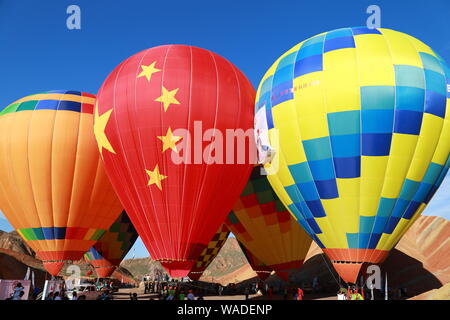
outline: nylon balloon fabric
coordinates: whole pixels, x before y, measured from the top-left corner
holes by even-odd
[[[207,247],[203,249],[203,250],[193,267],[190,271],[188,275],[190,279],[195,280],[199,280],[203,273],[208,267],[211,263],[216,257],[225,243],[229,236],[230,232],[226,226],[222,225],[209,242]]]
[[[120,264],[123,259],[127,254],[134,244],[138,237],[138,234],[125,211],[124,210],[117,219],[97,242],[84,256],[85,260],[89,262],[94,268],[97,274],[101,278],[108,278]]]
[[[259,278],[264,281],[268,278],[273,270],[272,269],[268,267],[256,257],[247,249],[245,247],[242,243],[238,241],[240,247],[245,256],[253,271],[255,271]]]
[[[270,143],[276,151],[275,159],[265,165],[268,172],[272,166],[278,166],[278,170],[269,175],[269,181],[282,201],[333,262],[335,268],[345,281],[354,283],[363,263],[380,263],[425,208],[440,185],[449,168],[450,130],[447,107],[450,95],[448,88],[450,73],[446,63],[435,51],[414,37],[392,30],[358,27],[340,29],[320,34],[298,44],[284,54],[271,66],[260,83],[256,101],[257,118],[268,131]]]
[[[129,58],[116,67],[103,84],[98,94],[95,125],[96,138],[101,152],[107,173],[124,207],[153,259],[161,262],[172,277],[186,277],[203,250],[223,222],[246,182],[252,167],[250,157],[243,157],[237,144],[227,144],[224,138],[227,132],[239,129],[245,132],[253,127],[254,105],[255,92],[250,82],[233,64],[208,50],[184,45],[166,45],[145,50]],[[246,140],[249,145],[254,141],[250,133]]]
[[[53,275],[57,275],[66,260],[80,260],[83,255],[101,237],[122,211],[122,207],[105,173],[96,144],[93,128],[93,114],[95,95],[77,91],[55,90],[27,96],[13,103],[0,111],[0,208],[15,229],[43,262],[46,269]]]
[[[279,199],[268,182],[267,176],[261,174],[261,167],[257,166],[253,170],[247,184],[224,223],[236,237],[254,256],[270,269],[285,275],[286,280],[289,273],[301,267],[311,244],[312,240],[300,226]]]

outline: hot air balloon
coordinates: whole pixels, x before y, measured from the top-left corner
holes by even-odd
[[[254,103],[254,89],[246,77],[233,65],[222,57],[204,49],[182,45],[166,45],[145,50],[125,60],[106,79],[98,94],[95,115],[95,132],[107,173],[124,207],[153,259],[161,262],[172,277],[186,277],[204,248],[223,222],[246,182],[252,167],[250,154],[243,145],[254,145],[253,127]],[[240,134],[241,140],[233,139]]]
[[[260,147],[275,151],[275,156],[265,164],[270,183],[284,204],[332,261],[336,270],[347,283],[354,283],[363,263],[380,263],[424,209],[438,188],[449,167],[450,129],[446,105],[450,96],[447,86],[450,73],[446,63],[429,47],[413,37],[393,30],[357,27],[339,29],[315,36],[295,46],[280,57],[267,72],[261,81],[257,95],[255,120],[259,134]]]
[[[238,241],[238,243],[247,260],[251,267],[256,273],[260,279],[264,281],[265,280],[270,276],[273,270],[272,269],[268,267],[256,257],[247,249],[245,247],[242,243]]]
[[[203,273],[208,267],[218,254],[228,238],[230,232],[226,226],[222,225],[217,232],[216,232],[206,248],[204,248],[196,262],[190,271],[188,275],[190,279],[195,280],[199,280]]]
[[[101,278],[108,278],[120,264],[123,259],[134,244],[138,237],[138,234],[124,210],[121,215],[117,219],[97,242],[84,256],[85,260],[89,262],[94,268],[97,274]]]
[[[0,111],[0,208],[15,229],[43,262],[46,269],[53,275],[57,275],[66,260],[79,260],[88,249],[101,237],[122,211],[122,207],[104,171],[93,132],[93,113],[95,96],[87,93],[76,91],[56,90],[28,96],[16,101]]]
[[[241,243],[256,257],[271,270],[275,270],[280,277],[287,281],[290,272],[301,267],[311,244],[312,240],[298,224],[295,219],[284,206],[270,186],[266,176],[261,174],[261,167],[257,166],[253,170],[249,179],[240,197],[225,221],[226,225]]]

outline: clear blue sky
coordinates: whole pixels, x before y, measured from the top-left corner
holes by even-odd
[[[382,27],[396,29],[416,37],[429,45],[445,59],[450,62],[450,0],[387,0],[383,1],[369,0],[294,0],[260,1],[240,0],[219,1],[207,0],[174,1],[122,0],[0,0],[0,106],[4,107],[20,97],[37,92],[55,89],[73,89],[96,93],[104,79],[115,66],[131,55],[149,47],[165,44],[190,44],[211,50],[227,58],[243,71],[256,87],[264,72],[278,56],[302,40],[319,33],[342,27],[365,25],[367,17],[366,8],[372,4],[380,5]],[[450,186],[448,179],[425,213],[449,217],[450,207],[447,196]],[[66,26],[66,9],[71,3],[81,7],[81,30],[68,30]],[[136,256],[148,255],[140,242],[136,247]],[[0,229],[2,224],[0,215]]]

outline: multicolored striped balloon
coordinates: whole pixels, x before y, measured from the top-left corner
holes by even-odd
[[[268,267],[250,252],[242,243],[238,241],[238,243],[253,271],[255,271],[259,278],[264,281],[268,278],[273,270],[272,269]]]
[[[138,237],[138,234],[125,211],[123,211],[121,215],[117,219],[99,240],[84,256],[85,260],[91,264],[100,278],[106,278],[111,276],[114,271],[120,264],[123,259],[127,254],[134,244]]]
[[[425,208],[441,183],[449,167],[450,131],[448,106],[450,74],[447,64],[435,51],[417,39],[403,33],[387,29],[372,29],[358,27],[340,29],[320,34],[298,44],[281,56],[269,69],[261,81],[256,98],[256,119],[260,132],[267,132],[271,147],[276,153],[275,158],[264,166],[270,172],[269,181],[282,201],[333,262],[336,269],[345,281],[354,283],[362,264],[381,262]]]
[[[274,192],[265,175],[261,175],[261,167],[255,167],[241,195],[228,216],[225,223],[230,230],[243,245],[256,257],[271,270],[275,270],[286,281],[290,272],[301,267],[311,244],[312,240],[298,224]]]
[[[11,224],[44,263],[45,268],[53,275],[57,275],[66,260],[79,260],[101,237],[122,211],[122,207],[104,171],[93,130],[95,95],[77,91],[57,90],[28,96],[13,103],[0,111],[0,208]]]

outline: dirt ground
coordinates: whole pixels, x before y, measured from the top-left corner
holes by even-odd
[[[138,300],[149,300],[151,299],[158,300],[157,295],[155,294],[144,294],[143,289],[135,288],[129,289],[121,289],[114,294],[114,300],[129,300],[132,293],[137,293],[138,297]],[[245,300],[245,295],[226,295],[220,296],[214,295],[216,296],[205,296],[203,300]],[[261,296],[254,294],[249,296],[249,300],[281,300],[284,298],[279,295],[274,295],[271,299],[267,296]],[[320,296],[311,294],[304,297],[305,300],[336,300],[336,296]]]

